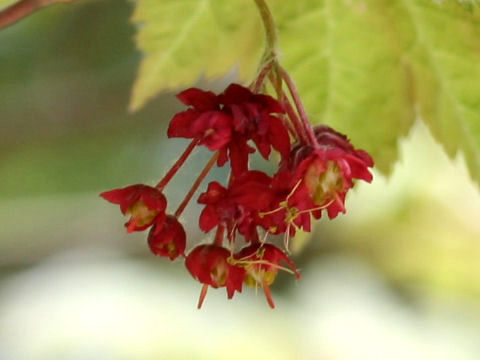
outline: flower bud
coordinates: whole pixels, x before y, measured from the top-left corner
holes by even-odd
[[[164,222],[159,224],[155,224],[150,231],[148,238],[148,243],[152,253],[159,256],[167,257],[171,260],[173,260],[179,256],[184,255],[186,244],[186,234],[181,224],[177,219],[177,218],[168,214]]]

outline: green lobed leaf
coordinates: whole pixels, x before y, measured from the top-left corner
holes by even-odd
[[[262,28],[253,1],[183,0],[137,0],[133,21],[138,24],[137,45],[144,55],[134,87],[130,106],[130,110],[137,110],[162,90],[176,88],[182,86],[190,86],[202,75],[208,78],[225,75],[237,64],[240,76],[244,79],[251,80],[256,70],[262,49]]]
[[[279,29],[280,61],[295,80],[313,123],[325,123],[348,135],[356,146],[367,150],[374,156],[378,170],[389,173],[397,159],[398,139],[405,136],[419,115],[427,124],[434,135],[451,157],[462,149],[473,178],[480,181],[480,13],[475,1],[445,0],[441,1],[425,0],[365,0],[361,2],[346,0],[304,0],[290,1],[270,0],[270,5]],[[144,23],[138,33],[138,46],[145,54],[134,89],[131,108],[136,109],[163,89],[190,85],[202,74],[209,77],[227,73],[237,63],[243,80],[251,80],[255,75],[260,53],[263,34],[253,1],[239,0],[220,1],[208,0],[139,0],[134,19],[137,23]],[[473,6],[472,11],[464,11],[467,3]]]

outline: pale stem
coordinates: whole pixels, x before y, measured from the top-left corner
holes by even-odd
[[[275,50],[277,42],[277,38],[276,29],[274,22],[273,17],[265,1],[263,0],[255,0],[258,9],[264,26],[266,38],[266,45],[264,55],[264,61],[269,59],[271,57],[275,57]]]

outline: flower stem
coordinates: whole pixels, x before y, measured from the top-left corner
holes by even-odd
[[[285,95],[283,95],[282,104],[284,106],[287,113],[290,119],[293,124],[299,139],[303,141],[307,142],[308,138],[304,129],[297,115],[293,109],[288,99]]]
[[[212,157],[206,165],[194,183],[184,199],[177,209],[174,215],[175,217],[179,217],[182,213],[201,183],[204,179],[213,166],[217,160],[219,156],[219,152],[217,151]]]
[[[277,97],[280,101],[284,107],[290,121],[293,125],[295,131],[294,136],[295,139],[299,139],[305,142],[307,139],[300,122],[291,105],[282,88],[282,80],[279,76],[277,70],[278,64],[276,64],[276,70],[269,74],[269,79],[273,86],[277,95]],[[291,126],[288,127],[291,129]]]
[[[279,65],[277,65],[278,74],[279,74],[286,84],[288,88],[294,102],[302,124],[307,137],[312,146],[317,147],[317,141],[315,136],[314,131],[309,121],[304,107],[299,95],[296,87],[293,81],[285,70]]]
[[[271,70],[274,64],[274,63],[273,59],[267,62],[267,63],[260,71],[255,82],[250,87],[253,93],[255,93],[255,94],[259,92],[263,84],[265,79]]]
[[[219,225],[217,228],[217,229],[214,240],[214,245],[221,246],[222,246],[224,237],[225,226],[223,224],[219,224]]]
[[[277,40],[276,28],[274,22],[273,17],[265,1],[266,0],[255,0],[258,9],[264,26],[266,38],[266,43],[264,55],[264,62],[265,62],[275,57],[275,52],[276,48]]]
[[[180,157],[175,163],[169,171],[163,178],[155,187],[161,191],[163,190],[163,189],[169,182],[172,179],[179,169],[184,163],[193,150],[200,140],[200,139],[196,138],[191,142]]]

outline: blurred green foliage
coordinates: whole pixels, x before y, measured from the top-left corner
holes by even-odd
[[[133,45],[134,27],[128,22],[133,7],[125,1],[79,2],[74,4],[48,8],[0,32],[0,118],[0,171],[2,182],[0,198],[74,192],[109,187],[139,180],[138,173],[156,177],[160,165],[152,161],[148,154],[159,147],[153,142],[165,138],[164,129],[175,105],[160,99],[140,113],[131,116],[126,109],[131,86],[140,56]]]

